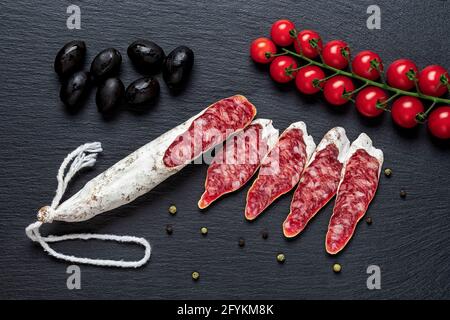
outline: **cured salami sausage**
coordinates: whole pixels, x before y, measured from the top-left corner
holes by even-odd
[[[205,191],[198,203],[199,209],[204,209],[217,199],[223,195],[237,190],[247,183],[259,167],[262,159],[275,144],[277,140],[278,132],[272,125],[272,121],[265,119],[257,119],[243,131],[227,140],[224,146],[216,155],[212,161],[208,169],[205,185]]]
[[[334,209],[330,220],[326,237],[326,251],[331,254],[336,254],[344,248],[351,238],[358,222],[364,215],[376,192],[383,160],[383,152],[379,149],[373,148],[371,139],[363,132],[352,144],[348,153],[346,159],[338,188]]]
[[[54,257],[74,263],[82,263],[102,266],[127,267],[138,267],[144,265],[150,257],[151,251],[150,245],[145,239],[128,236],[122,236],[98,234],[73,234],[58,236],[42,236],[39,230],[42,224],[55,221],[76,222],[87,220],[101,213],[111,210],[128,203],[151,190],[170,176],[178,172],[192,159],[216,144],[224,141],[226,137],[241,131],[250,123],[256,113],[255,107],[244,97],[239,95],[224,99],[210,106],[191,118],[148,143],[121,160],[91,180],[77,193],[63,202],[61,200],[71,178],[80,170],[94,165],[97,154],[102,151],[100,142],[89,143],[81,146],[69,154],[64,160],[58,172],[58,186],[56,194],[50,206],[45,206],[40,209],[38,215],[38,220],[26,228],[26,234],[33,241],[40,243],[44,250]],[[95,259],[65,255],[55,251],[50,247],[49,243],[75,239],[90,240],[88,239],[106,240],[138,244],[145,247],[145,255],[140,261],[131,261]],[[204,128],[212,128],[219,131],[219,138],[214,138],[210,135],[201,136],[201,148],[194,153],[184,151],[184,142],[180,142],[180,137],[191,138],[190,131],[197,124]],[[177,156],[172,159],[171,154]]]
[[[296,122],[291,125],[283,132],[274,148],[269,153],[262,161],[261,167],[257,178],[249,190],[247,196],[245,212],[245,217],[249,220],[253,220],[274,201],[279,197],[294,188],[298,182],[302,172],[312,153],[315,148],[315,144],[312,137],[307,134],[306,125],[302,122]]]
[[[180,136],[185,136],[195,122],[201,122],[205,127],[214,128],[224,125],[225,120],[233,124],[234,129],[227,134],[234,134],[244,129],[251,121],[256,111],[255,107],[244,97],[238,95],[218,101],[188,120],[155,139],[126,157],[87,183],[85,187],[73,196],[60,204],[56,210],[52,210],[51,219],[70,222],[87,220],[98,214],[115,208],[130,202],[148,192],[160,183],[183,168],[189,162],[185,162],[175,167],[167,167],[166,160],[170,162],[170,150],[177,142]],[[46,221],[48,215],[47,211],[48,207],[44,207],[40,212],[42,220]],[[247,120],[233,121],[229,120],[234,116],[239,115]],[[234,110],[230,110],[230,106],[234,106]],[[208,116],[215,114],[212,118]],[[228,124],[228,128],[233,127]],[[225,141],[221,140],[216,143]]]
[[[164,154],[163,161],[166,167],[171,168],[186,164],[198,157],[202,153],[209,150],[216,145],[224,141],[233,134],[243,129],[250,124],[256,114],[256,108],[244,96],[236,95],[231,97],[223,99],[211,105],[191,123],[188,129],[177,137],[170,145]]]
[[[328,131],[317,147],[305,169],[293,197],[291,204],[290,212],[283,224],[283,232],[286,237],[295,237],[305,228],[307,224],[329,200],[335,196],[340,179],[344,161],[350,145],[344,129],[339,126]]]

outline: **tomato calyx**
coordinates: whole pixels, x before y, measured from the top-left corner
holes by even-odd
[[[376,108],[384,111],[390,112],[390,111],[387,107],[387,103],[388,102],[384,101],[377,100],[376,105],[375,103]]]
[[[347,91],[345,88],[343,89],[342,98],[347,100],[350,101],[355,102],[355,101],[352,97],[354,94],[355,90],[351,91]]]
[[[312,82],[313,86],[316,88],[320,89],[321,91],[323,90],[322,85],[321,85],[323,81],[322,81],[319,79],[314,79]]]
[[[409,69],[406,73],[407,78],[412,81],[417,81],[417,74],[413,69]]]
[[[293,38],[297,38],[298,34],[298,31],[295,29],[291,29],[289,32],[290,37]]]
[[[376,59],[372,59],[370,62],[370,66],[369,71],[373,70],[374,69],[380,72],[381,70],[380,66],[380,62]]]
[[[416,115],[416,121],[419,123],[425,123],[430,113],[435,106],[436,105],[436,101],[435,100],[425,112],[421,112]]]
[[[341,48],[340,51],[341,55],[349,61],[350,59],[350,50],[348,46]]]
[[[419,123],[425,123],[427,116],[425,113],[426,112],[420,112],[422,113],[418,113],[416,116],[416,121]]]
[[[442,74],[439,79],[442,86],[446,86],[448,91],[450,91],[450,84],[448,79],[445,74]]]
[[[286,68],[285,69],[285,74],[290,77],[293,78],[294,78],[294,73],[301,68],[293,68],[293,65],[292,64]]]
[[[315,38],[309,40],[309,44],[315,49],[319,49],[319,40]]]

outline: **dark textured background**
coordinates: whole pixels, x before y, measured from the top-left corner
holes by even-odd
[[[66,6],[73,2],[8,0],[0,4],[0,64],[1,68],[0,121],[1,142],[0,189],[0,298],[231,298],[303,299],[308,298],[450,298],[449,199],[450,145],[431,139],[425,127],[406,133],[395,128],[388,114],[378,121],[369,122],[358,115],[351,105],[337,112],[319,97],[308,99],[296,92],[293,86],[276,86],[265,70],[254,65],[248,56],[249,43],[256,37],[268,35],[270,24],[281,17],[291,18],[299,28],[316,29],[326,41],[338,38],[348,41],[354,52],[370,48],[380,53],[386,64],[400,57],[412,58],[421,67],[435,63],[450,67],[448,32],[450,3],[446,1],[375,1],[382,9],[382,30],[366,29],[366,9],[373,1],[194,1],[73,1],[82,9],[82,30],[67,30],[66,25]],[[337,125],[344,126],[353,141],[361,131],[368,133],[385,154],[385,165],[395,172],[390,180],[382,176],[378,193],[369,210],[374,222],[370,227],[363,221],[346,250],[334,258],[324,251],[324,239],[333,204],[328,205],[310,224],[305,232],[292,242],[283,238],[280,226],[288,211],[291,195],[284,196],[253,224],[243,218],[244,197],[248,187],[221,200],[202,214],[195,205],[201,194],[207,167],[203,165],[190,166],[132,204],[80,224],[55,223],[44,228],[43,233],[92,232],[137,235],[148,239],[154,248],[150,263],[135,271],[82,266],[82,290],[69,291],[66,287],[66,264],[47,256],[40,248],[25,237],[24,228],[34,220],[38,208],[51,202],[56,186],[55,173],[66,154],[83,142],[101,140],[105,149],[95,169],[80,175],[68,190],[71,194],[83,186],[87,181],[142,145],[183,121],[214,101],[238,93],[244,94],[257,106],[260,117],[272,118],[276,127],[284,130],[292,121],[304,120],[317,144],[328,129]],[[159,103],[148,114],[138,115],[124,111],[110,121],[103,120],[96,110],[93,92],[85,106],[75,115],[67,113],[58,98],[59,83],[52,66],[55,54],[63,44],[76,37],[85,40],[88,47],[87,65],[99,50],[113,46],[124,54],[121,76],[126,85],[139,76],[126,57],[126,48],[135,38],[147,38],[159,44],[168,52],[182,43],[195,50],[196,59],[193,76],[187,89],[177,96],[170,95],[163,82]],[[56,247],[65,252],[84,256],[112,258],[139,258],[143,252],[139,248],[92,241],[65,243]],[[382,290],[369,291],[366,287],[366,267],[371,264],[380,265],[382,272]],[[330,270],[335,261],[342,263],[343,271],[338,276]],[[286,254],[287,262],[280,266],[274,258],[279,251]],[[176,216],[170,216],[166,210],[172,202],[180,209]],[[190,273],[196,269],[201,273],[201,280],[193,283]],[[165,232],[165,224],[173,224],[175,234],[168,236]],[[198,231],[201,226],[208,226],[209,235],[203,238]],[[242,236],[247,240],[245,248],[238,248],[237,239]],[[261,239],[260,233],[263,228],[269,229],[269,240]],[[401,187],[409,192],[405,201],[398,198]]]

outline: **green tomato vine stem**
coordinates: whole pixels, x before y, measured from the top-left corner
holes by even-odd
[[[334,72],[334,75],[341,75],[356,79],[361,81],[368,85],[377,87],[393,92],[395,96],[402,95],[415,97],[420,99],[429,100],[433,102],[433,107],[437,104],[446,104],[450,105],[450,99],[446,99],[432,96],[424,95],[420,93],[401,90],[390,86],[385,83],[376,82],[357,75],[352,72],[349,72],[334,68],[321,62],[308,58],[301,54],[292,51],[285,48],[282,48],[283,52],[285,53],[304,60],[310,64],[318,66],[329,70]],[[427,110],[427,114],[431,111],[430,108]]]

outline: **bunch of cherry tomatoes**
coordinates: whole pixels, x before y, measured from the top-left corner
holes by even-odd
[[[312,30],[297,31],[293,22],[283,19],[275,22],[271,28],[271,39],[263,37],[257,39],[252,42],[250,48],[250,55],[255,62],[263,64],[270,64],[270,75],[275,82],[282,83],[287,83],[295,79],[295,85],[301,93],[311,95],[322,91],[327,102],[333,105],[338,106],[345,104],[349,101],[353,101],[358,111],[365,117],[377,117],[385,111],[390,111],[394,122],[399,126],[405,128],[414,128],[417,124],[427,120],[429,129],[433,136],[443,139],[450,139],[450,106],[442,106],[435,108],[435,104],[447,104],[450,100],[440,98],[449,91],[450,81],[448,72],[442,67],[438,65],[431,65],[420,70],[413,61],[406,59],[400,59],[393,62],[385,72],[382,60],[379,55],[374,52],[367,50],[360,52],[351,58],[350,49],[347,43],[341,40],[333,40],[324,45],[319,34]],[[425,110],[422,100],[429,100],[433,104]],[[360,87],[356,88],[352,78],[363,83]],[[299,67],[298,58],[305,60],[307,64]],[[334,73],[328,76],[323,69],[330,70]],[[279,52],[277,46],[281,47],[283,51]],[[294,51],[287,48],[293,45]],[[390,108],[387,106],[394,100]],[[352,71],[343,71],[348,68]]]

